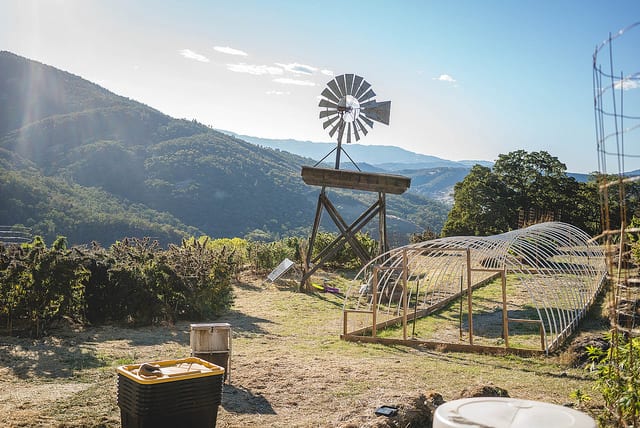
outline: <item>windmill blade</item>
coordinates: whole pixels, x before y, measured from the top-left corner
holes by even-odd
[[[356,121],[353,122],[353,130],[356,142],[359,141],[360,137],[359,133],[358,132],[358,123],[356,118]]]
[[[345,75],[341,75],[339,76],[338,76],[334,79],[337,81],[338,85],[341,90],[342,96],[343,96],[347,95],[345,77]]]
[[[361,76],[355,75],[354,78],[351,95],[353,95],[355,98],[355,95],[359,89],[363,79]]]
[[[351,142],[351,122],[348,122],[347,125],[347,144],[350,144]]]
[[[338,114],[338,111],[336,110],[321,110],[319,114],[319,118],[323,118]]]
[[[319,103],[319,107],[323,107],[336,109],[338,108],[338,104],[330,101],[326,99],[322,99]]]
[[[364,109],[377,106],[378,104],[378,102],[374,99],[360,104],[360,108],[361,110]]]
[[[361,107],[360,113],[364,115],[366,118],[388,125],[390,117],[390,109],[391,101],[386,101],[380,103],[368,104],[367,107]]]
[[[371,86],[368,82],[363,80],[363,81],[360,87],[354,96],[356,99],[360,100],[361,95],[365,93]]]
[[[366,136],[368,132],[368,131],[359,118],[355,120],[358,126],[359,127],[361,132],[363,132],[364,135],[362,136]]]
[[[376,95],[373,89],[369,89],[366,93],[357,98],[359,102],[362,102],[368,100],[372,98]]]
[[[322,91],[321,95],[328,99],[337,103],[337,101],[338,103],[340,98],[335,95],[332,91],[327,88],[326,88]]]
[[[344,121],[340,118],[340,119],[329,132],[330,137],[334,137],[333,136],[337,130],[338,131],[341,128],[343,128]]]
[[[327,83],[327,85],[336,96],[337,98],[341,98],[344,94],[340,92],[340,90],[335,80],[333,79]]]
[[[368,118],[361,112],[360,116],[359,114],[359,119],[361,119],[371,128],[373,127],[374,123],[371,119]],[[363,130],[365,129],[363,126]]]
[[[346,94],[349,95],[353,95],[353,88],[354,74],[346,74]]]
[[[324,122],[323,123],[323,129],[325,129],[335,122],[338,118],[339,120],[339,115],[338,117],[337,115],[332,118],[329,119]]]

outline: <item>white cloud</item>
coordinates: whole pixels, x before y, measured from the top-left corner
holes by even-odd
[[[640,85],[636,79],[632,78],[625,78],[625,79],[618,81],[614,83],[614,88],[617,89],[630,90],[640,88]]]
[[[207,63],[211,61],[208,58],[189,49],[184,49],[178,52],[185,58],[194,60]]]
[[[317,69],[315,67],[303,64],[295,63],[286,64],[276,63],[277,66],[281,67],[286,71],[298,74],[303,74],[310,75],[314,73]]]
[[[214,50],[218,52],[230,55],[241,56],[249,56],[246,52],[226,46],[227,47],[215,46],[214,45]]]
[[[320,71],[323,74],[329,76],[334,76],[334,72],[330,70],[326,69],[324,69]]]
[[[447,74],[441,74],[439,77],[433,78],[435,80],[452,83],[455,83],[456,81],[453,77]]]
[[[273,80],[273,81],[277,83],[293,85],[302,86],[315,86],[315,83],[310,81],[305,80],[301,80],[286,78],[278,78]]]
[[[227,69],[234,72],[245,73],[256,75],[262,75],[266,74],[273,75],[282,75],[284,71],[280,68],[271,66],[263,65],[256,65],[241,63],[238,64],[227,64]]]
[[[270,90],[265,92],[268,95],[274,95],[278,96],[283,95],[290,95],[290,93],[291,92],[287,91]]]

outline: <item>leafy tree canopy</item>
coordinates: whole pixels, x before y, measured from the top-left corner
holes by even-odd
[[[501,154],[495,164],[493,170],[479,165],[474,166],[469,174],[454,187],[454,205],[441,232],[444,236],[463,235],[485,236],[501,233],[541,221],[563,221],[577,226],[591,233],[596,233],[599,229],[597,193],[594,193],[595,187],[592,183],[580,183],[566,174],[566,166],[555,157],[544,151],[528,153],[522,149],[506,154]]]

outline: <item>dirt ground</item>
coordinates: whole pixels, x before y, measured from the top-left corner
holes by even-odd
[[[505,388],[510,396],[562,404],[571,402],[569,394],[578,389],[595,397],[591,376],[585,369],[571,366],[572,356],[565,354],[549,357],[493,356],[433,351],[406,347],[341,342],[342,300],[337,295],[297,293],[292,286],[264,284],[262,278],[248,277],[237,283],[235,304],[227,315],[209,322],[227,322],[232,325],[233,337],[230,382],[224,384],[222,402],[218,412],[217,427],[352,427],[379,426],[386,418],[373,413],[381,405],[403,406],[422,394],[437,391],[448,401],[459,397],[465,389],[489,385]],[[111,326],[84,328],[60,327],[41,340],[0,336],[0,427],[120,427],[120,411],[117,405],[116,367],[120,365],[189,357],[189,322],[179,324],[134,329]]]

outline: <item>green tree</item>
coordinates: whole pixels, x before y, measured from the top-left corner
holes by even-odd
[[[454,205],[442,230],[442,236],[464,235],[469,236],[484,236],[503,232],[507,230],[509,226],[508,219],[514,215],[512,209],[508,203],[511,193],[505,184],[494,175],[489,168],[479,165],[475,165],[463,180],[454,186]]]
[[[410,239],[410,243],[412,244],[431,240],[439,238],[438,237],[438,235],[432,230],[428,228],[427,229],[420,233],[415,233],[411,234]]]
[[[508,205],[519,213],[523,213],[525,220],[536,222],[542,220],[560,220],[573,223],[573,207],[578,196],[578,187],[574,178],[567,176],[566,171],[566,165],[545,151],[527,153],[524,149],[500,155],[493,168],[493,173],[509,190]],[[508,220],[510,228],[514,229],[522,226],[521,216],[512,215]]]
[[[594,236],[598,234],[602,231],[602,223],[598,189],[598,185],[595,175],[591,175],[586,183],[575,182],[571,185],[573,189],[567,190],[567,195],[573,195],[567,198],[567,203],[569,206],[565,208],[563,219],[568,223],[572,224],[577,227]]]
[[[497,234],[518,228],[531,223],[543,221],[561,221],[572,224],[592,234],[597,233],[599,228],[599,215],[597,189],[592,183],[580,183],[566,174],[566,166],[555,157],[544,151],[527,153],[524,149],[500,155],[492,170],[478,165],[474,166],[462,182],[457,183],[454,188],[454,205],[443,228],[442,236],[463,235],[474,235],[479,236]]]

